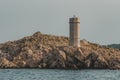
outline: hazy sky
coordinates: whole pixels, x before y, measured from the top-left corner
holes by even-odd
[[[43,33],[50,34],[58,35],[63,36],[69,36],[69,18],[73,16],[74,15],[79,16],[81,20],[81,39],[87,39],[87,40],[95,43],[104,44],[120,43],[120,36],[119,38],[120,30],[120,0],[0,0],[0,43],[5,42],[11,40],[16,40],[22,38],[22,37],[32,35],[34,32],[39,31]]]

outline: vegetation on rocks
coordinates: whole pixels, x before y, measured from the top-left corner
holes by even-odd
[[[102,46],[98,44],[88,42],[87,40],[81,40],[80,43],[81,47],[78,48],[78,47],[69,46],[69,38],[67,37],[56,36],[44,34],[37,32],[31,36],[25,37],[19,40],[6,42],[7,43],[0,44],[0,68],[50,68],[69,69],[90,69],[88,68],[95,69],[120,69],[120,50],[107,47],[108,46]]]
[[[108,45],[108,47],[119,49],[120,49],[120,44],[110,44],[112,45]]]

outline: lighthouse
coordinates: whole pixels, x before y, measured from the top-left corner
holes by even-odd
[[[70,27],[69,29],[70,29],[69,33],[69,37],[70,41],[69,40],[69,45],[72,46],[80,47],[80,18],[79,18],[75,16],[73,16],[73,17],[69,19],[69,23]]]

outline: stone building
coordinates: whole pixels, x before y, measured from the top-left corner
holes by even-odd
[[[69,19],[70,29],[69,36],[70,40],[69,45],[71,46],[75,46],[80,47],[80,18],[79,18],[75,16],[73,16],[73,17]]]

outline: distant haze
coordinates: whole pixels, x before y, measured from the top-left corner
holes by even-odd
[[[81,39],[87,39],[87,40],[95,43],[104,44],[120,43],[120,38],[119,36],[120,32],[120,0],[0,0],[0,43],[5,42],[11,40],[16,40],[26,36],[32,35],[33,33],[37,31],[41,31],[43,33],[56,35],[61,36],[69,36],[69,18],[75,15],[81,18]]]

